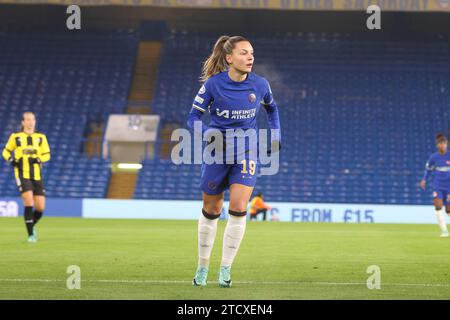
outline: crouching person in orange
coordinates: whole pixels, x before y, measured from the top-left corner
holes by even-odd
[[[264,201],[262,193],[258,193],[251,201],[250,206],[250,220],[257,220],[258,215],[261,214],[263,215],[263,220],[266,221],[267,215],[267,211],[272,209],[271,206],[267,205]]]

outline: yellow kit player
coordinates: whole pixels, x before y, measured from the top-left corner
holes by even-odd
[[[50,148],[46,137],[43,133],[35,132],[36,122],[36,116],[31,112],[25,112],[22,117],[22,124],[20,132],[16,132],[11,134],[2,154],[3,158],[10,163],[14,170],[15,179],[23,201],[24,209],[24,217],[28,235],[28,242],[37,242],[37,237],[35,227],[36,223],[41,219],[45,206],[45,192],[42,174],[42,164],[50,160]]]

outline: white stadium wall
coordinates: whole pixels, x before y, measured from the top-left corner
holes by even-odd
[[[268,212],[268,219],[273,213],[280,221],[293,222],[318,222],[341,223],[397,223],[420,224],[435,224],[435,218],[433,206],[411,205],[382,205],[360,204],[331,204],[309,203],[297,203],[271,202],[272,210]],[[116,200],[94,199],[84,199],[82,213],[83,218],[116,218],[139,219],[181,219],[192,220],[197,219],[201,212],[202,206],[201,201],[161,200]],[[225,201],[222,214],[224,218],[228,209],[228,202]]]
[[[268,220],[275,216],[276,220],[285,222],[358,223],[431,224],[436,224],[433,205],[384,205],[362,204],[336,204],[314,203],[276,202],[271,203],[272,209],[268,213]],[[47,201],[47,208],[45,213],[46,217],[71,217],[121,219],[153,219],[184,220],[197,220],[202,210],[202,201],[164,200],[122,200],[100,199],[72,199],[50,198]],[[21,199],[17,198],[0,198],[0,217],[17,217],[23,214],[23,207]],[[221,219],[226,219],[228,208],[228,202],[224,202]]]

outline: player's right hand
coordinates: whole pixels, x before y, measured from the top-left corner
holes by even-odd
[[[8,160],[8,161],[12,167],[16,167],[17,165],[17,163],[13,157],[10,157]]]
[[[420,188],[422,188],[424,191],[426,186],[426,181],[425,180],[421,180],[419,184]]]

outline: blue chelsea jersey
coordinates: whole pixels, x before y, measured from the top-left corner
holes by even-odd
[[[275,104],[270,86],[266,79],[252,72],[248,74],[246,80],[239,82],[233,81],[229,76],[227,71],[223,71],[209,78],[201,87],[193,102],[192,107],[202,112],[208,111],[211,115],[210,128],[215,128],[223,131],[227,129],[257,129],[256,117],[262,104],[268,107]]]
[[[445,154],[441,154],[437,152],[432,154],[426,165],[426,169],[424,179],[427,179],[432,172],[433,178],[433,187],[436,189],[441,189],[450,190],[450,153],[448,150]]]

